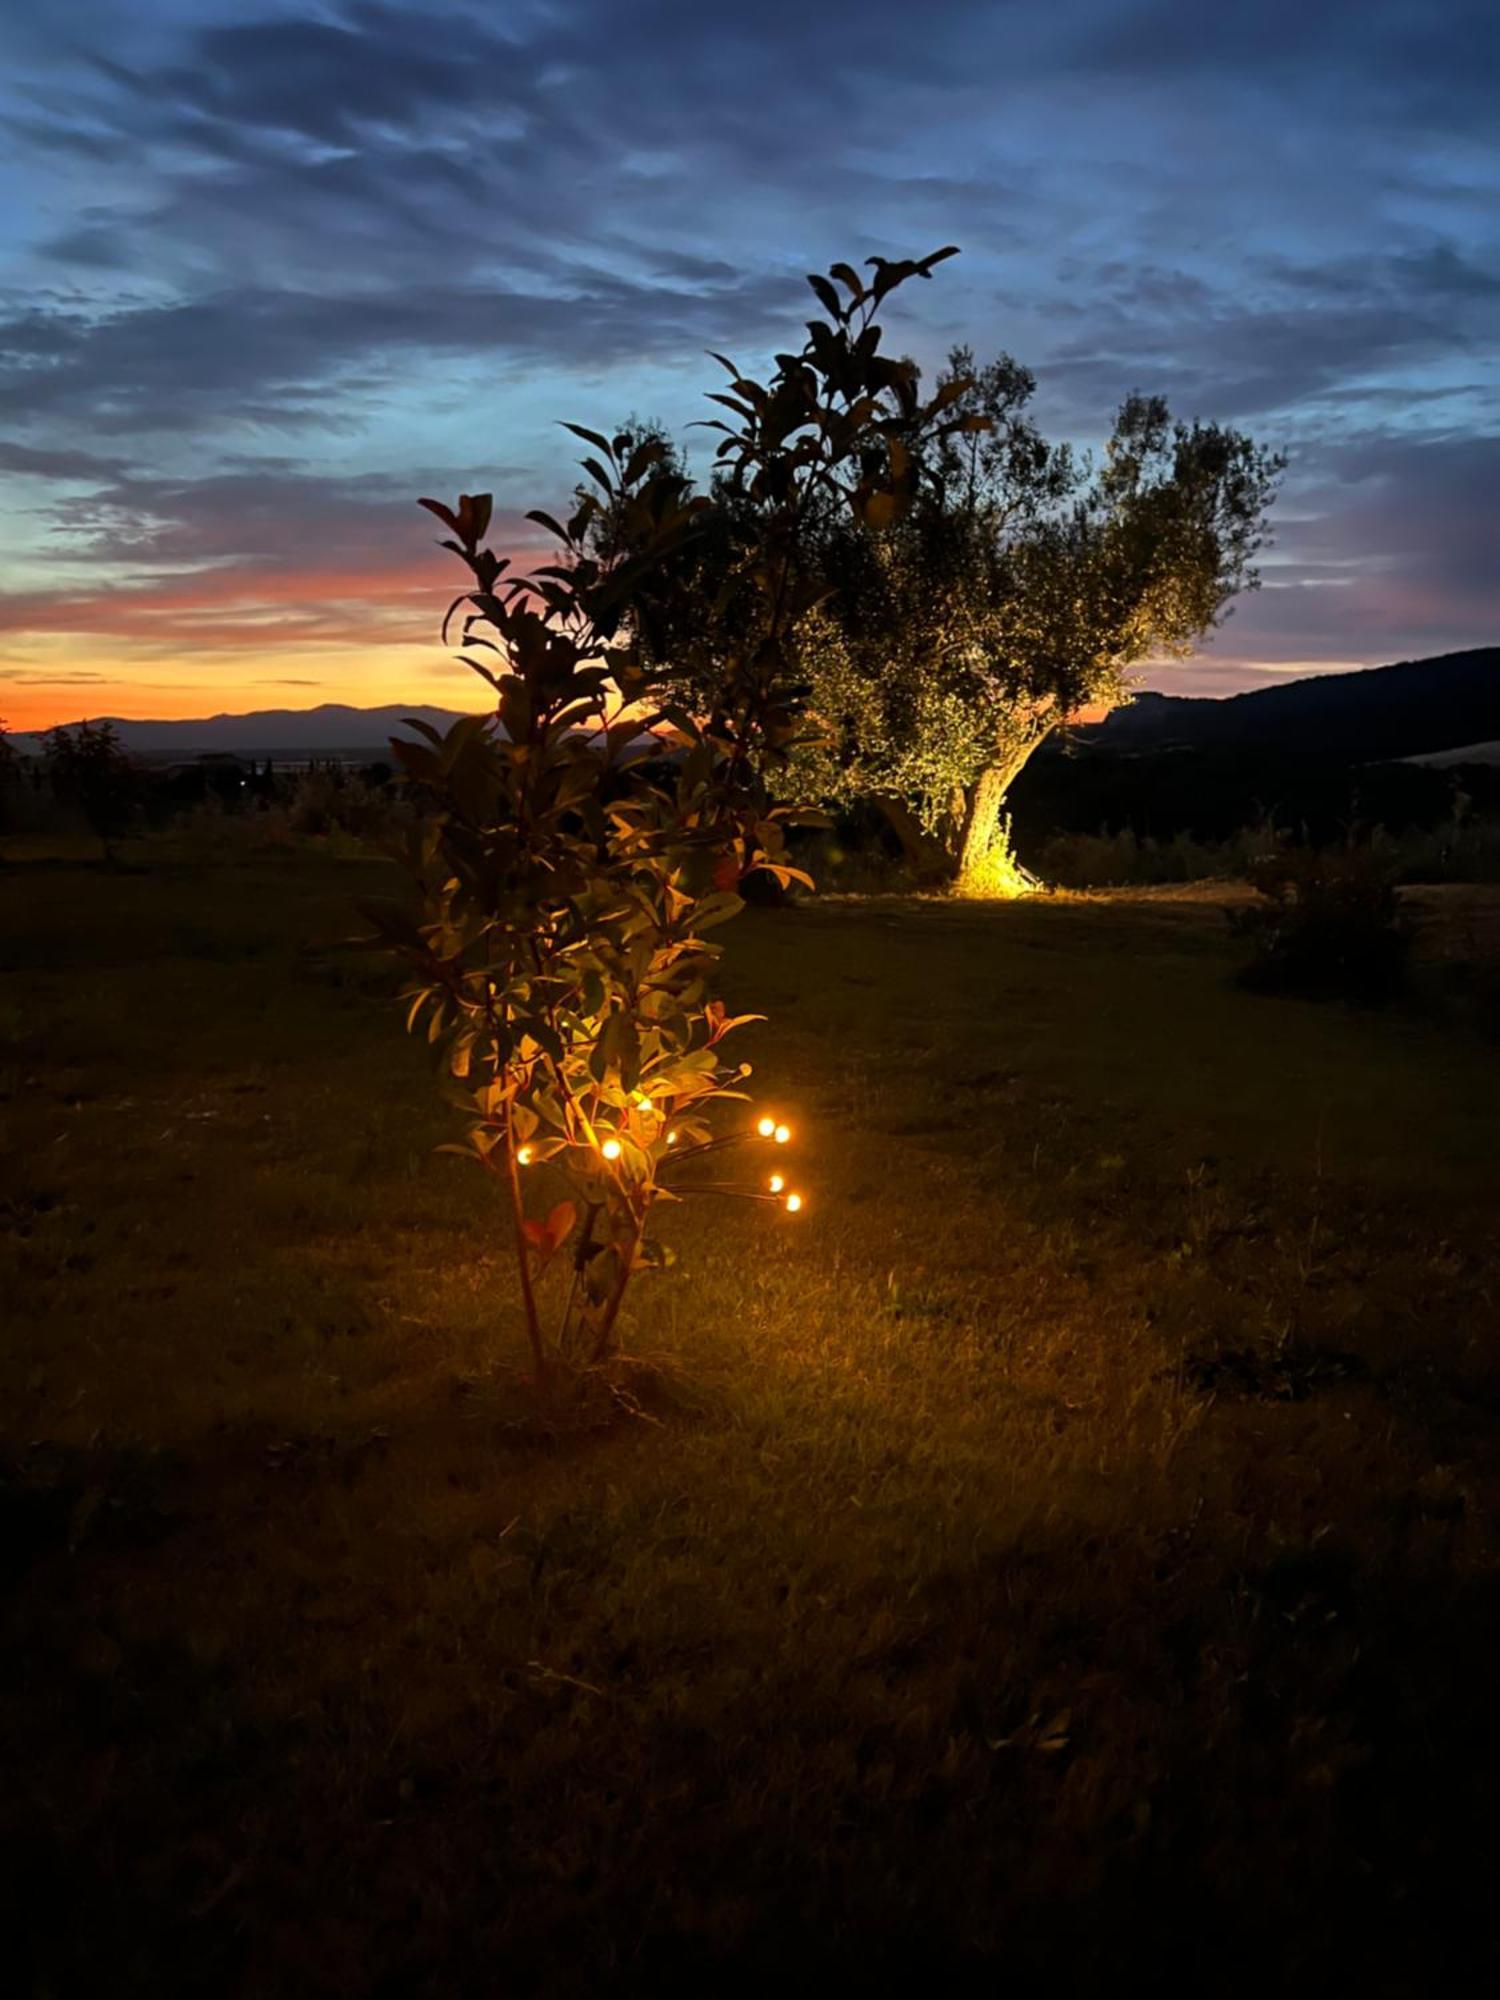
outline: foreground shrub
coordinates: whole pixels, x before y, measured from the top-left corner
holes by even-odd
[[[375,843],[384,840],[400,829],[401,813],[389,791],[370,781],[364,774],[335,767],[314,767],[298,775],[286,808],[287,823],[293,833],[316,838],[343,832],[358,841]]]
[[[414,968],[408,1019],[442,1047],[455,1098],[470,1123],[464,1151],[495,1179],[508,1205],[534,1374],[607,1358],[630,1279],[668,1257],[650,1229],[657,1202],[712,1191],[801,1208],[779,1172],[725,1181],[718,1156],[744,1139],[776,1150],[791,1134],[777,1115],[716,1117],[743,1093],[748,1066],[725,1059],[722,1042],[739,1023],[711,993],[717,950],[707,934],[742,908],[741,885],[756,872],[808,882],[786,859],[785,830],[798,813],[772,801],[767,779],[799,742],[804,694],[791,645],[798,626],[827,596],[806,562],[805,520],[811,508],[839,508],[864,527],[883,528],[911,501],[920,440],[933,434],[960,392],[951,385],[923,406],[914,365],[881,356],[876,312],[888,292],[950,252],[915,263],[873,262],[868,285],[845,264],[810,282],[825,314],[765,385],[729,369],[716,462],[733,505],[719,510],[713,577],[738,606],[730,643],[698,581],[711,571],[692,554],[704,512],[663,440],[572,429],[590,448],[575,511],[566,523],[532,515],[559,543],[558,560],[520,579],[487,545],[490,496],[462,496],[456,508],[426,499],[473,580],[462,596],[464,659],[494,690],[494,711],[392,746],[422,805],[404,852],[421,907],[372,909],[384,940]],[[570,1266],[554,1315],[542,1290],[547,1271]],[[657,731],[681,740],[681,760],[663,771]]]
[[[1204,842],[1181,830],[1168,840],[1139,835],[1131,828],[1095,834],[1056,833],[1026,857],[1042,880],[1057,887],[1079,889],[1121,886],[1162,886],[1209,880],[1244,880],[1264,857],[1281,843],[1273,827],[1263,823],[1223,842]]]
[[[1144,835],[1128,825],[1095,833],[1062,830],[1021,840],[1021,859],[1047,883],[1063,888],[1166,885],[1207,880],[1247,880],[1256,864],[1288,841],[1287,827],[1295,826],[1299,846],[1347,845],[1347,832],[1334,839],[1320,838],[1307,822],[1278,810],[1279,825],[1268,817],[1219,839],[1203,838],[1184,828],[1163,836]],[[1470,810],[1462,793],[1451,812],[1434,825],[1370,823],[1357,813],[1362,835],[1391,881],[1399,885],[1500,881],[1500,817]],[[1143,809],[1150,802],[1150,779],[1141,772],[1132,793]]]
[[[1468,811],[1462,795],[1448,819],[1429,829],[1409,829],[1394,835],[1379,827],[1372,836],[1372,844],[1380,851],[1396,881],[1403,883],[1500,883],[1500,818]]]
[[[1260,899],[1253,905],[1228,912],[1233,929],[1250,945],[1252,955],[1239,976],[1253,990],[1374,1004],[1393,997],[1403,986],[1412,946],[1412,930],[1389,874],[1369,846],[1351,845],[1335,850],[1284,848],[1253,865],[1248,876]]]
[[[82,721],[73,727],[57,726],[45,737],[44,768],[55,799],[80,813],[112,859],[115,843],[138,821],[144,797],[144,774],[125,750],[112,723]]]

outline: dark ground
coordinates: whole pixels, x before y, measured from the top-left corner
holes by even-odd
[[[1413,1995],[1486,1989],[1500,1970],[1495,1902],[1500,1364],[1495,1290],[1500,1079],[1485,1020],[1432,965],[1412,1005],[1370,1016],[1238,993],[1217,906],[1191,897],[976,907],[869,903],[750,915],[732,933],[731,996],[772,1014],[747,1045],[767,1101],[796,1115],[810,1206],[800,1221],[691,1204],[669,1223],[682,1263],[635,1299],[638,1416],[600,1406],[540,1419],[510,1371],[520,1354],[498,1218],[481,1178],[429,1149],[449,1133],[419,1045],[403,1041],[384,966],[332,950],[375,866],[303,853],[196,861],[153,847],[126,873],[37,860],[0,875],[0,1425],[0,1762],[8,1982],[20,1994],[549,1994],[908,1984],[927,1991],[1265,1990]],[[1430,956],[1496,949],[1492,906],[1450,891]]]

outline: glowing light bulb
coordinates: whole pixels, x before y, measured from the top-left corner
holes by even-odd
[[[675,1129],[670,1129],[666,1134],[666,1142],[669,1147],[674,1146],[677,1142],[678,1135]]]
[[[790,1127],[784,1124],[780,1124],[773,1127],[774,1140],[778,1144],[786,1144],[792,1136]]]
[[[778,1174],[771,1174],[768,1183],[769,1189],[772,1194],[780,1194],[785,1186],[784,1176]]]
[[[517,1149],[516,1157],[518,1165],[523,1166],[529,1165],[533,1157],[533,1151],[530,1145],[524,1144]]]
[[[763,1117],[758,1122],[756,1129],[759,1135],[763,1137],[772,1137],[776,1130],[776,1121],[770,1117]]]
[[[642,1092],[636,1092],[634,1102],[639,1109],[649,1111],[652,1107],[652,1101],[648,1095]]]
[[[802,1208],[803,1202],[802,1195],[792,1192],[785,1197],[785,1207],[789,1213],[797,1213]]]
[[[617,1160],[621,1156],[622,1148],[619,1140],[612,1137],[603,1142],[600,1150],[604,1159],[611,1161]]]

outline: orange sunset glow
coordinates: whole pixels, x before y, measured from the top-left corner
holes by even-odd
[[[483,707],[481,686],[439,641],[440,618],[452,593],[449,559],[436,550],[422,554],[423,524],[413,508],[412,549],[385,568],[364,570],[350,563],[282,571],[215,569],[115,590],[51,596],[16,594],[0,604],[0,641],[7,671],[0,692],[5,720],[17,731],[39,731],[86,715],[165,720],[269,708],[310,708],[327,701],[368,707],[411,700],[462,709]],[[536,558],[534,547],[511,551],[517,568]]]

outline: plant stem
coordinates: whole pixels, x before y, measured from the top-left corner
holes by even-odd
[[[516,1255],[535,1380],[539,1388],[545,1384],[548,1374],[547,1359],[543,1343],[530,1266],[530,1247],[524,1231],[525,1214],[517,1159],[511,1102],[506,1100],[504,1142],[508,1182],[514,1225]]]
[[[596,1364],[602,1361],[608,1353],[614,1325],[624,1298],[644,1229],[644,1220],[636,1217],[632,1234],[627,1244],[616,1244],[616,1251],[621,1257],[621,1268],[617,1282],[601,1318],[591,1359]]]
[[[565,1352],[575,1300],[583,1271],[593,1247],[593,1229],[600,1207],[600,1203],[590,1203],[587,1208],[584,1224],[573,1257],[573,1273],[560,1325],[559,1344]]]

